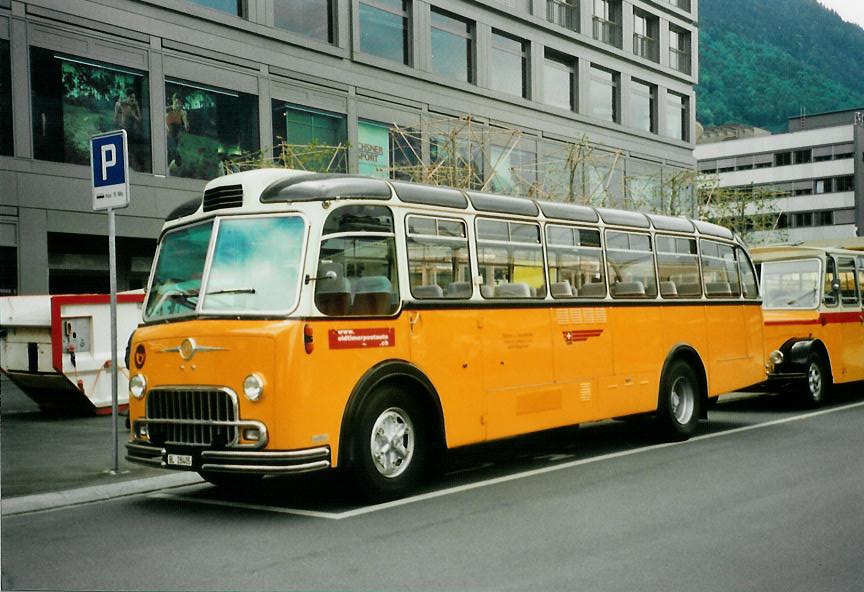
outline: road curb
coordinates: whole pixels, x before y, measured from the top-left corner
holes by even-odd
[[[118,483],[87,487],[55,492],[18,497],[0,500],[0,505],[3,517],[54,509],[99,501],[105,501],[121,497],[146,493],[168,488],[194,484],[203,482],[198,473],[184,472],[163,476],[125,481]]]

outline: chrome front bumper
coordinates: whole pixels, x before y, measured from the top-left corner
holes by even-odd
[[[163,446],[157,446],[141,440],[132,440],[126,444],[126,459],[132,462],[169,469],[182,470],[193,470],[207,472],[240,473],[269,475],[301,473],[325,469],[331,467],[331,452],[329,446],[287,451],[212,450],[206,448]],[[191,466],[168,465],[168,453],[177,453],[192,456]]]

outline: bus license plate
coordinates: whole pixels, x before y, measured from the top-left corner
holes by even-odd
[[[168,454],[167,460],[167,464],[171,465],[192,467],[192,455]]]

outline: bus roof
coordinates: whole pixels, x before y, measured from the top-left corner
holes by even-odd
[[[827,254],[855,256],[861,256],[861,251],[848,249],[836,248],[829,246],[823,246],[807,242],[809,243],[769,245],[765,246],[751,247],[750,250],[754,262],[776,261],[783,260],[813,258],[823,258]]]
[[[699,234],[731,240],[736,238],[731,230],[718,225],[681,216],[677,217],[606,208],[594,208],[588,206],[479,192],[357,175],[313,173],[289,169],[271,168],[230,174],[212,180],[205,186],[203,197],[192,200],[176,208],[166,219],[172,225],[208,217],[219,211],[243,207],[245,213],[276,212],[281,205],[305,202],[362,199],[389,201],[396,197],[401,203],[432,206],[481,213],[504,214],[537,218],[541,214],[548,220],[594,223],[601,221],[607,225],[677,232],[693,232],[698,229]]]

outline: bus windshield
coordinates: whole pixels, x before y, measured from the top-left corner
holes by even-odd
[[[284,314],[295,308],[298,298],[305,228],[305,222],[298,216],[279,216],[223,219],[171,232],[163,238],[144,314],[145,321],[155,321],[201,314],[222,314],[241,315]],[[216,234],[211,261],[207,264],[208,250],[214,228]]]
[[[764,309],[812,309],[817,307],[820,285],[820,262],[814,259],[764,262],[762,266],[762,282]]]

